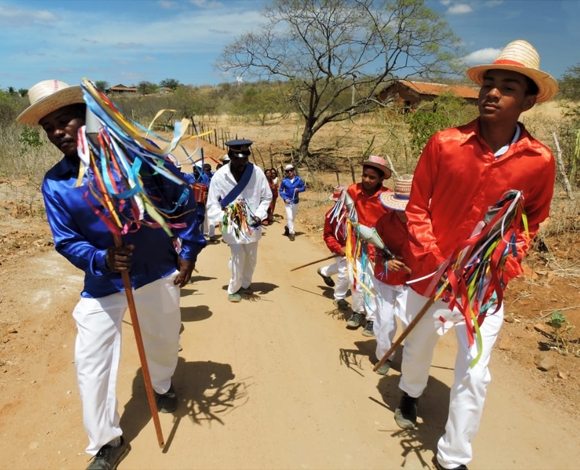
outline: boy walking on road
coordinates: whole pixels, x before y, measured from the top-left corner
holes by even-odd
[[[489,207],[499,201],[505,191],[515,189],[523,192],[524,206],[528,221],[529,238],[522,228],[516,242],[517,257],[509,256],[505,266],[504,285],[522,272],[521,263],[540,224],[548,217],[554,184],[555,172],[554,159],[549,149],[531,136],[518,120],[521,113],[530,109],[537,103],[548,101],[557,94],[557,82],[549,75],[539,70],[539,54],[529,43],[519,40],[508,44],[494,63],[470,68],[466,75],[480,87],[478,106],[480,116],[469,124],[437,133],[427,143],[416,168],[407,212],[411,254],[409,261],[413,276],[408,294],[407,313],[411,319],[428,300],[426,291],[438,266],[451,255],[456,247],[470,235]],[[437,469],[465,469],[472,458],[471,442],[478,430],[490,375],[488,368],[491,352],[503,321],[503,308],[492,307],[481,325],[482,351],[478,351],[478,345],[469,346],[465,322],[461,318],[455,325],[458,347],[453,386],[450,393],[449,413],[444,435],[440,438],[433,462]],[[426,387],[434,349],[438,339],[442,319],[449,318],[451,313],[443,300],[437,300],[407,337],[404,346],[400,387],[403,394],[395,415],[396,423],[403,429],[415,428],[417,416],[417,402]],[[482,356],[474,366],[469,366],[479,352]]]

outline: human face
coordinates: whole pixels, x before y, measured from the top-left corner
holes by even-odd
[[[231,162],[231,168],[233,172],[238,173],[242,173],[247,165],[249,160],[249,157],[232,157]]]
[[[267,179],[271,179],[272,175],[270,170],[266,170],[265,173],[265,177],[266,175]]]
[[[493,123],[516,123],[521,113],[530,109],[535,103],[536,99],[536,95],[526,95],[527,89],[527,84],[524,76],[516,72],[505,70],[489,70],[485,74],[479,94],[478,102],[478,106],[481,118],[484,122]]]
[[[293,169],[288,169],[290,170],[285,170],[285,173],[287,177],[291,179],[293,178],[295,174],[295,170]]]
[[[362,179],[362,183],[364,191],[369,195],[373,194],[379,189],[382,184],[384,177],[381,172],[374,168],[370,167],[363,167]]]
[[[77,137],[78,129],[86,123],[80,107],[76,105],[70,105],[59,109],[42,118],[39,123],[46,133],[49,140],[67,157],[77,157]]]

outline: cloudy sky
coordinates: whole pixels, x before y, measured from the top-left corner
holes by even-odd
[[[183,83],[196,85],[235,82],[236,77],[220,75],[213,66],[224,46],[240,34],[251,31],[261,20],[259,11],[265,0],[97,0],[90,2],[83,0],[0,0],[0,88],[28,88],[40,80],[55,78],[71,83],[79,83],[83,77],[118,84],[132,85],[144,80],[156,83],[165,78],[174,78]],[[567,68],[580,62],[580,0],[427,0],[429,7],[443,14],[456,34],[461,38],[468,53],[466,60],[470,65],[491,62],[506,44],[514,39],[526,39],[540,51],[541,68],[559,78]]]

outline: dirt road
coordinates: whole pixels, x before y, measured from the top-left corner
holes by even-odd
[[[174,380],[181,402],[175,415],[160,415],[167,448],[162,452],[157,446],[153,424],[150,419],[128,314],[125,323],[122,364],[117,385],[123,429],[133,448],[119,469],[412,469],[429,468],[438,437],[443,433],[454,360],[454,337],[444,337],[436,350],[429,386],[419,405],[420,423],[416,432],[401,432],[394,423],[393,412],[398,400],[399,355],[389,376],[382,378],[371,371],[375,343],[356,331],[346,330],[344,316],[333,308],[331,290],[324,285],[313,267],[290,273],[290,268],[327,255],[323,248],[302,234],[293,243],[281,235],[283,224],[275,223],[260,242],[258,266],[254,278],[255,295],[235,305],[227,302],[229,248],[223,243],[208,246],[199,258],[196,280],[182,291],[183,348]],[[16,285],[6,280],[2,308],[22,312],[4,344],[19,355],[6,355],[0,367],[0,469],[82,469],[87,465],[86,438],[81,422],[80,401],[72,362],[75,330],[70,314],[82,285],[81,274],[50,248],[39,256],[1,266],[5,273],[27,272],[27,282]],[[496,351],[491,365],[493,375],[481,429],[474,443],[475,456],[470,469],[580,469],[580,435],[576,421],[558,408],[547,407],[528,394],[526,371],[506,362],[500,351]]]

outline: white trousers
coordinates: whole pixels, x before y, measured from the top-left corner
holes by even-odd
[[[366,269],[362,271],[362,266],[358,260],[355,260],[358,274],[357,278],[361,278],[365,286],[369,289],[370,293],[360,285],[358,280],[354,284],[354,274],[352,271],[352,267],[350,267],[349,280],[351,284],[351,293],[352,297],[351,308],[355,313],[364,313],[367,321],[375,321],[376,315],[376,302],[373,296],[376,295],[372,280],[374,277],[374,268],[372,263],[367,263]]]
[[[206,212],[203,225],[203,234],[209,237],[214,237],[215,235],[215,225],[214,221],[210,220]]]
[[[321,268],[320,271],[322,275],[331,277],[336,275],[337,277],[335,282],[334,297],[337,300],[345,299],[349,286],[346,261],[346,257],[342,256],[335,256],[335,263]]]
[[[450,392],[449,413],[444,435],[439,439],[437,457],[443,468],[452,468],[462,465],[467,465],[472,459],[471,441],[476,434],[479,426],[487,389],[491,376],[488,368],[491,352],[503,322],[503,308],[500,308],[496,313],[486,318],[480,329],[482,337],[482,354],[477,364],[471,369],[470,365],[478,352],[477,343],[469,348],[465,322],[455,323],[455,329],[458,345],[454,374],[454,382]],[[419,397],[426,387],[435,346],[440,336],[437,330],[442,324],[438,317],[450,314],[445,302],[437,301],[430,309],[406,338],[403,351],[402,374],[399,387],[410,396]],[[408,320],[417,314],[428,299],[409,289],[406,312]]]
[[[234,294],[241,288],[247,288],[250,286],[257,261],[258,241],[245,244],[230,244],[231,256],[229,263],[231,273],[231,277],[228,288],[228,294]]]
[[[78,329],[75,348],[75,364],[83,411],[83,423],[89,438],[89,443],[86,452],[94,456],[101,447],[122,434],[116,393],[117,372],[120,364],[122,320],[128,305],[125,292],[119,292],[108,296],[95,299],[81,298],[72,313]],[[157,393],[165,393],[169,389],[178,359],[179,335],[181,320],[179,304],[180,298],[180,288],[173,283],[176,273],[146,285],[134,291],[134,298],[153,388]]]
[[[374,289],[376,293],[375,301],[376,303],[376,316],[373,328],[377,344],[376,351],[376,356],[379,361],[390,348],[393,342],[397,329],[396,317],[402,318],[403,327],[407,327],[404,315],[407,299],[408,286],[396,286],[383,283],[373,276]],[[390,360],[394,357],[394,352],[388,359]]]
[[[288,229],[291,234],[295,234],[294,227],[294,221],[296,217],[298,210],[298,204],[289,204],[285,203],[286,219],[287,220],[286,225]]]

